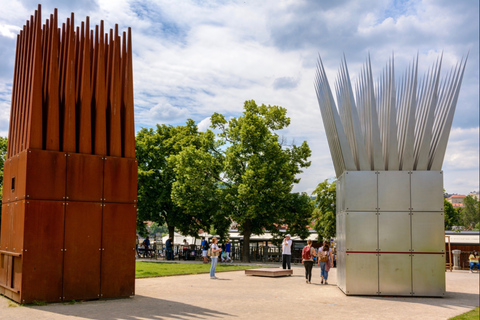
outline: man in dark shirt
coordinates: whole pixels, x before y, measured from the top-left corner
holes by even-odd
[[[171,237],[166,241],[166,254],[167,260],[173,260],[173,241]]]

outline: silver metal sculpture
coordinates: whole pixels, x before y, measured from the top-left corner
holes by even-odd
[[[445,269],[443,199],[443,177],[441,169],[467,59],[463,59],[448,74],[444,79],[440,80],[442,57],[438,59],[422,79],[418,81],[418,55],[396,85],[393,56],[388,62],[377,82],[373,81],[370,58],[365,62],[354,91],[351,82],[344,56],[335,84],[336,103],[321,58],[318,59],[315,87],[337,179],[337,253],[338,259],[337,284],[346,294],[443,296],[445,292]]]

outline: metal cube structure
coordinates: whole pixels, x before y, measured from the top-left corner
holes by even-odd
[[[137,162],[135,158],[131,29],[120,38],[117,25],[108,35],[103,32],[103,21],[95,29],[95,37],[89,25],[89,18],[75,29],[74,14],[58,29],[57,10],[41,26],[41,6],[17,35],[17,44],[7,154],[4,169],[3,201],[0,240],[0,293],[20,303],[126,297],[134,295],[137,180]]]
[[[354,95],[345,60],[342,61],[336,84],[336,103],[331,91],[321,59],[318,64],[315,85],[318,100],[337,177],[337,285],[347,295],[443,296],[445,292],[444,213],[443,202],[443,174],[441,170],[466,61],[460,62],[441,83],[440,78],[441,57],[419,83],[417,79],[418,57],[396,87],[392,57],[378,82],[374,84],[369,59],[364,65]]]

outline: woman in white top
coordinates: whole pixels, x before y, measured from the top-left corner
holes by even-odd
[[[211,261],[210,278],[213,279],[217,279],[217,277],[215,275],[215,271],[217,264],[218,260],[218,256],[219,256],[222,249],[218,247],[217,243],[218,241],[216,237],[213,237],[212,239],[212,243],[210,247],[211,249]]]

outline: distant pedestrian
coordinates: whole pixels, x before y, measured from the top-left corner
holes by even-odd
[[[136,238],[136,258],[139,258],[139,244],[140,244],[139,240],[139,236],[137,233]]]
[[[282,243],[282,265],[283,269],[286,269],[288,265],[288,269],[291,269],[291,254],[292,240],[289,238],[292,237],[288,233],[285,237],[284,241]]]
[[[205,237],[202,237],[201,247],[202,251],[203,263],[208,263],[208,254],[209,244]]]
[[[231,256],[231,244],[229,240],[230,239],[226,239],[225,248],[226,258],[226,262],[227,262],[231,261],[229,262],[233,263],[233,258]]]
[[[217,264],[218,260],[218,256],[219,256],[222,250],[222,249],[218,247],[217,242],[217,238],[215,237],[212,238],[212,243],[210,247],[210,255],[211,261],[210,278],[213,279],[217,279],[217,277],[215,275],[215,271]]]
[[[473,269],[475,265],[477,267],[477,271],[480,271],[479,258],[479,257],[476,251],[472,251],[474,252],[469,256],[470,269],[470,273],[473,273]]]
[[[305,273],[306,283],[310,284],[311,282],[312,270],[314,262],[313,259],[314,256],[317,256],[315,249],[312,246],[312,240],[307,240],[307,245],[303,248],[302,253],[302,262],[304,265],[305,269]]]
[[[173,242],[172,237],[169,237],[165,244],[166,250],[166,254],[167,260],[174,260],[173,249]]]
[[[148,235],[144,241],[143,240],[144,253],[144,257],[145,257],[149,256],[149,252],[150,244],[149,236]]]
[[[324,284],[328,284],[327,279],[328,281],[328,273],[330,269],[333,265],[333,256],[332,251],[329,246],[329,242],[325,241],[322,247],[319,249],[318,256],[319,265],[321,269],[321,284],[326,283]]]

